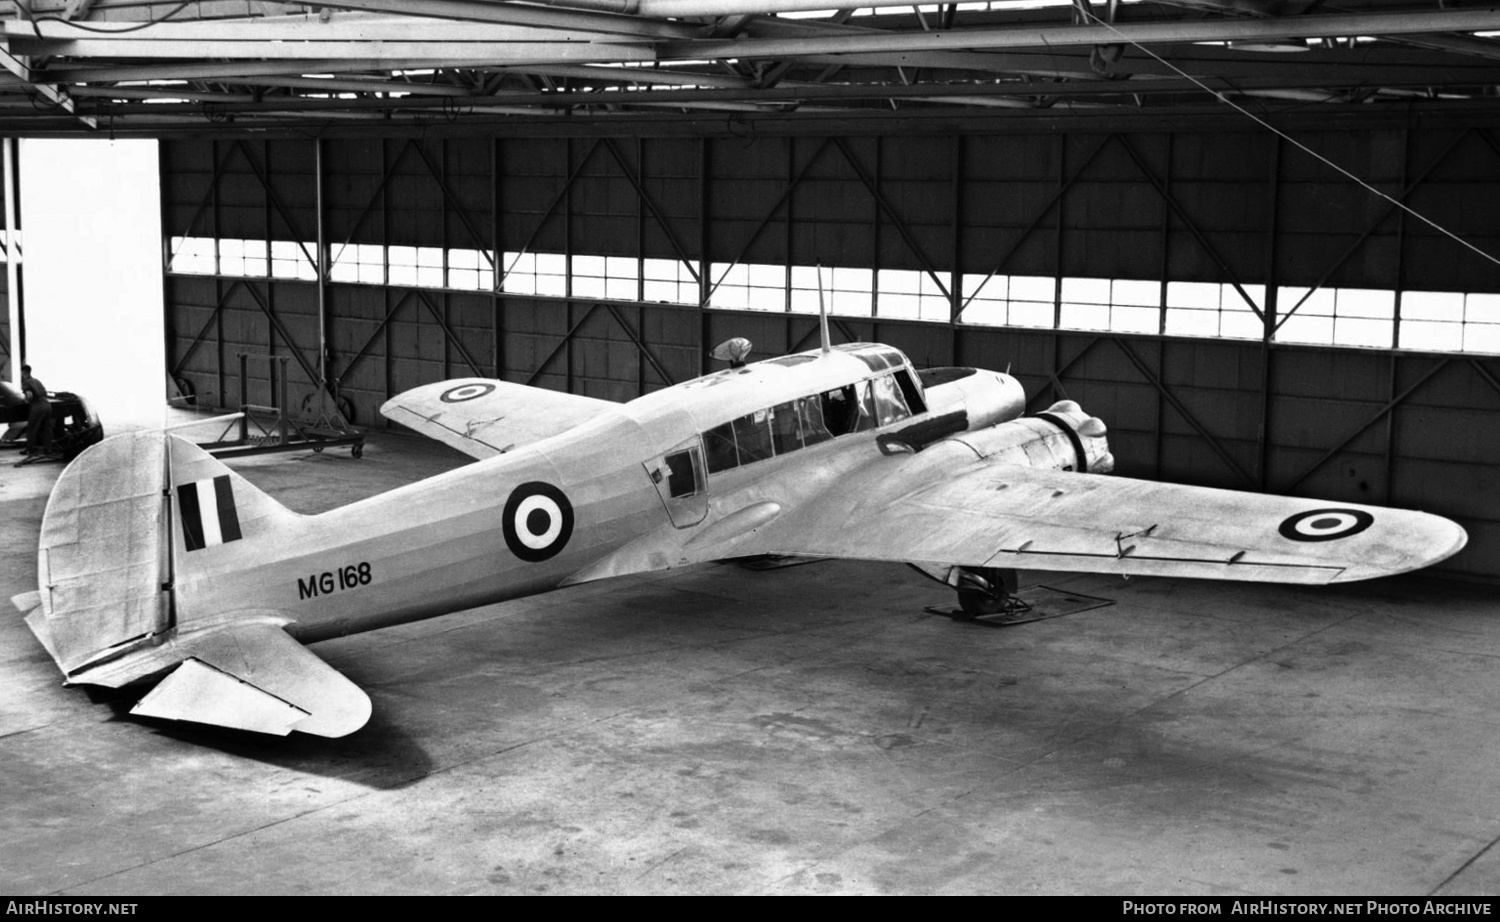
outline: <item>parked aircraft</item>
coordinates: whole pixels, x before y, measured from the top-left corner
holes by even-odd
[[[38,590],[15,600],[70,684],[157,683],[133,708],[139,714],[281,734],[347,735],[365,724],[372,708],[366,694],[302,644],[616,576],[748,555],[783,554],[911,562],[957,588],[966,610],[987,611],[1003,598],[1009,570],[1022,568],[1317,584],[1371,578],[1427,566],[1460,550],[1467,536],[1457,524],[1431,514],[1107,477],[1113,465],[1104,424],[1068,400],[1026,417],[1022,387],[1008,374],[972,368],[915,369],[899,350],[880,344],[827,345],[821,349],[724,369],[623,404],[473,377],[418,387],[386,402],[384,415],[474,456],[478,462],[320,515],[295,514],[187,440],[157,432],[119,435],[89,449],[61,474],[44,514],[38,557]]]

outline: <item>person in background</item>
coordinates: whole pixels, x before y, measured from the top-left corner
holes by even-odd
[[[32,375],[32,367],[27,364],[22,367],[22,390],[29,403],[28,421],[26,433],[26,454],[45,453],[50,445],[51,437],[51,407],[45,386]]]

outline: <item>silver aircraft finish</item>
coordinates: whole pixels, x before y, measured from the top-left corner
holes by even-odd
[[[193,444],[157,431],[114,437],[88,450],[61,474],[44,516],[38,555],[38,591],[14,600],[71,684],[154,684],[134,713],[281,734],[296,730],[335,738],[358,730],[371,714],[368,696],[302,645],[603,578],[747,555],[790,554],[909,562],[958,589],[966,610],[977,611],[1004,594],[1007,573],[1015,567],[1303,583],[1365,579],[1424,567],[1462,549],[1467,535],[1449,520],[1422,513],[1113,478],[1104,424],[1068,400],[1027,418],[1019,382],[1005,374],[961,367],[917,372],[900,351],[877,343],[828,348],[730,368],[620,404],[487,379],[462,379],[416,388],[385,403],[384,415],[473,455],[477,463],[320,515],[294,514]]]

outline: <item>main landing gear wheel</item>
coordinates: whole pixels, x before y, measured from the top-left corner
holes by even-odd
[[[981,616],[999,614],[1006,611],[1018,586],[1017,570],[1005,568],[965,568],[960,572],[957,591],[963,620],[971,620]]]

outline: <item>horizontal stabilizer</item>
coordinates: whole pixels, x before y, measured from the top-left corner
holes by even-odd
[[[325,737],[343,737],[362,727],[371,713],[371,704],[364,692],[285,632],[278,623],[269,620],[228,625],[179,641],[179,650],[190,655],[131,710],[134,714],[284,735],[293,730]]]
[[[132,713],[137,715],[195,722],[285,736],[302,720],[310,716],[308,712],[212,666],[207,665],[196,659],[188,659],[132,708]]]

